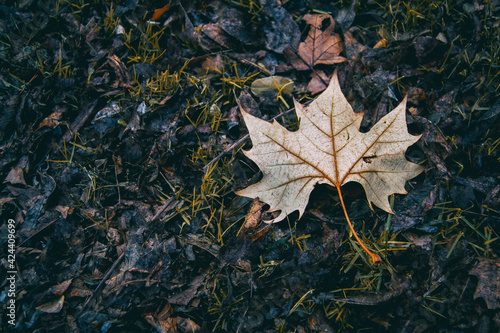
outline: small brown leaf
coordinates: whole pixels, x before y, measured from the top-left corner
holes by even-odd
[[[192,320],[188,318],[184,318],[180,316],[176,317],[177,322],[177,326],[180,331],[180,332],[187,333],[193,333],[202,332],[201,327]]]
[[[150,21],[158,21],[164,13],[170,9],[171,1],[172,0],[170,0],[168,4],[161,8],[155,10],[152,17]]]
[[[298,47],[298,54],[301,59],[292,60],[292,65],[299,70],[307,70],[318,64],[333,64],[347,61],[344,57],[339,56],[343,49],[339,35],[334,33],[335,23],[333,19],[330,15],[322,14],[307,14],[302,18],[310,25],[310,29],[305,41],[300,43]],[[323,24],[326,20],[329,24],[323,31]]]
[[[254,229],[258,224],[261,220],[261,215],[262,211],[261,210],[264,205],[264,204],[260,202],[256,199],[255,198],[252,202],[250,210],[246,218],[246,221],[243,227],[244,230],[250,229]]]
[[[7,176],[4,181],[4,183],[17,184],[27,185],[24,179],[23,172],[22,168],[18,167],[19,168],[12,168],[8,175]]]
[[[313,94],[316,94],[326,89],[328,85],[329,79],[327,75],[322,71],[313,71],[311,75],[311,79],[306,88],[307,90]]]
[[[42,121],[36,130],[37,131],[46,126],[47,126],[54,129],[55,128],[60,124],[60,120],[63,113],[63,109],[57,108],[56,110]]]
[[[173,318],[159,319],[156,315],[147,313],[149,314],[143,314],[143,318],[152,326],[158,331],[156,332],[172,333],[176,333],[178,332],[176,318]]]
[[[493,310],[499,308],[500,308],[500,260],[496,259],[489,259],[481,258],[469,273],[478,277],[478,284],[474,295],[474,299],[479,298],[483,298],[488,308]]]
[[[77,288],[73,288],[69,293],[68,298],[77,297],[88,297],[92,295],[93,293],[93,291],[84,289]]]
[[[68,216],[68,215],[72,213],[74,209],[74,207],[58,205],[58,206],[55,207],[55,210],[61,213],[61,216],[66,219]]]
[[[62,296],[70,285],[71,285],[72,279],[70,279],[61,283],[50,288],[49,289],[47,292],[58,296]]]
[[[196,71],[200,73],[200,74],[204,74],[210,72],[222,72],[224,64],[221,56],[218,52],[216,55],[212,56],[207,56],[206,59],[202,62],[201,67]]]

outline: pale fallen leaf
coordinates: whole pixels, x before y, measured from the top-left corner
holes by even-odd
[[[310,194],[316,184],[328,184],[335,187],[340,191],[340,186],[351,181],[358,182],[364,187],[369,205],[374,204],[387,212],[392,213],[388,198],[393,193],[405,194],[405,182],[423,171],[423,167],[407,161],[404,155],[406,149],[421,137],[408,134],[405,111],[406,99],[395,109],[385,116],[366,133],[358,132],[363,115],[354,113],[341,91],[337,77],[335,72],[327,89],[306,108],[295,101],[296,114],[300,121],[299,131],[290,132],[277,122],[269,123],[241,110],[253,144],[252,150],[245,151],[245,155],[254,161],[259,167],[263,174],[261,181],[235,193],[242,196],[259,199],[270,206],[269,211],[281,211],[278,217],[266,222],[278,222],[297,209],[302,217]]]
[[[405,109],[406,97],[401,104],[385,116],[366,133],[358,132],[364,115],[354,113],[341,91],[336,71],[327,89],[306,108],[295,100],[295,110],[300,122],[299,130],[292,133],[275,121],[268,123],[241,110],[243,116],[253,143],[253,148],[244,154],[258,165],[264,175],[261,181],[235,193],[252,198],[258,198],[270,206],[269,211],[281,211],[277,217],[266,222],[279,222],[295,210],[299,210],[299,218],[303,215],[311,192],[316,184],[327,184],[336,187],[343,210],[350,229],[362,248],[371,258],[374,263],[379,263],[382,259],[366,247],[356,233],[350,220],[342,197],[341,186],[350,181],[358,182],[364,187],[369,205],[373,203],[389,213],[393,213],[387,197],[394,193],[407,193],[404,188],[405,182],[423,171],[423,167],[407,161],[404,155],[407,148],[421,137],[410,135],[407,130]]]
[[[271,76],[255,80],[251,85],[251,90],[254,95],[259,97],[263,95],[268,92],[272,92],[290,94],[293,90],[293,81],[284,77],[278,76]]]

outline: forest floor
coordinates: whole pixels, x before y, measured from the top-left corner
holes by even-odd
[[[158,1],[128,0],[6,0],[0,7],[0,172],[1,176],[0,265],[1,331],[32,332],[432,332],[497,332],[500,328],[500,238],[500,1],[423,0],[345,1],[271,0]],[[407,120],[409,133],[423,137],[406,152],[407,159],[425,167],[425,171],[405,184],[408,194],[390,195],[393,215],[368,204],[363,187],[353,182],[342,187],[347,212],[363,242],[383,260],[375,265],[350,232],[336,189],[316,185],[301,219],[296,211],[279,223],[265,224],[266,204],[234,194],[262,177],[258,167],[242,153],[252,145],[239,108],[266,120],[275,118],[291,131],[301,126],[294,112],[294,99],[308,105],[324,88],[336,70],[342,91],[356,113],[364,112],[361,131],[366,132],[407,96]],[[328,51],[310,40],[310,34],[328,44]]]

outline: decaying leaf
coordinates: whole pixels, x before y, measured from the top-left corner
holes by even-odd
[[[322,71],[315,71],[311,73],[311,79],[308,84],[306,88],[306,90],[312,93],[312,94],[316,94],[326,89],[329,79],[327,75]]]
[[[261,210],[264,205],[264,204],[256,199],[255,198],[252,202],[250,210],[246,218],[245,225],[244,223],[243,230],[252,229],[256,227],[261,220]]]
[[[496,258],[491,259],[481,258],[478,261],[469,273],[478,277],[478,284],[474,295],[474,299],[483,298],[488,308],[494,310],[500,308],[500,295],[498,291],[500,290],[500,260]]]
[[[61,296],[61,297],[52,301],[43,304],[35,308],[38,310],[44,313],[58,313],[62,310],[64,302],[64,296]]]
[[[318,64],[333,64],[343,62],[347,59],[343,57],[339,56],[343,49],[339,35],[334,33],[335,23],[332,17],[326,14],[307,14],[302,18],[310,25],[310,29],[305,41],[300,43],[298,47],[298,54],[301,59],[296,59],[292,58],[291,62],[294,67],[299,70],[307,70]],[[324,29],[324,21],[328,21],[329,25]]]
[[[366,133],[358,132],[363,115],[354,113],[341,91],[337,77],[335,72],[327,89],[306,108],[295,101],[295,109],[300,122],[299,130],[292,133],[276,122],[268,123],[241,110],[254,147],[244,153],[258,165],[264,175],[261,181],[237,192],[238,195],[259,199],[270,205],[270,211],[281,211],[278,217],[266,222],[277,222],[282,220],[289,214],[296,210],[303,215],[310,194],[316,184],[328,184],[337,188],[343,206],[345,210],[339,186],[351,181],[358,182],[364,187],[369,205],[373,204],[392,214],[388,196],[394,193],[406,194],[404,183],[423,171],[423,167],[407,161],[404,155],[406,149],[421,137],[408,134],[405,111],[406,99],[395,109],[385,116]],[[346,212],[346,217],[351,225]]]
[[[17,184],[27,185],[24,179],[23,172],[22,168],[18,167],[16,168],[12,168],[8,175],[7,176],[4,181],[4,183]]]
[[[251,88],[252,93],[256,96],[261,96],[267,92],[273,92],[289,94],[293,91],[293,81],[284,77],[278,76],[270,76],[265,78],[257,79],[252,83]]]
[[[55,128],[60,124],[60,120],[64,110],[60,108],[57,108],[56,110],[42,121],[36,130],[37,131],[46,126],[50,127],[51,128]]]

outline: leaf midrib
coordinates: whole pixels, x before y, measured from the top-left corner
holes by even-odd
[[[291,154],[322,174],[322,176],[310,175],[292,179],[276,187],[280,187],[286,184],[286,185],[304,178],[324,178],[328,180],[337,187],[343,185],[347,177],[352,174],[360,175],[366,172],[381,172],[384,170],[369,170],[360,172],[352,173],[352,170],[364,156],[378,141],[389,128],[393,125],[397,118],[397,115],[383,130],[381,134],[377,136],[375,140],[360,154],[356,161],[350,166],[341,181],[335,181],[323,171],[299,155],[290,150],[282,144],[278,142],[272,137],[267,134],[263,133],[267,138],[279,146],[285,151]],[[335,178],[339,179],[339,175],[337,159],[337,151],[335,148],[335,139],[333,121],[333,113],[330,112],[330,136],[332,140],[333,161],[335,168]],[[314,124],[304,111],[303,113],[309,120],[320,132],[325,133],[319,129],[315,123]],[[345,146],[340,149],[339,151],[344,148],[346,145],[354,139],[350,138]],[[339,134],[350,126],[346,126],[337,134]],[[316,107],[324,114],[325,114],[319,107],[316,102]],[[372,129],[366,133],[358,133],[368,135]],[[294,132],[287,131],[291,134]],[[323,151],[319,147],[318,150]],[[283,125],[279,124],[277,125],[281,126]],[[305,136],[310,140],[309,137]]]

